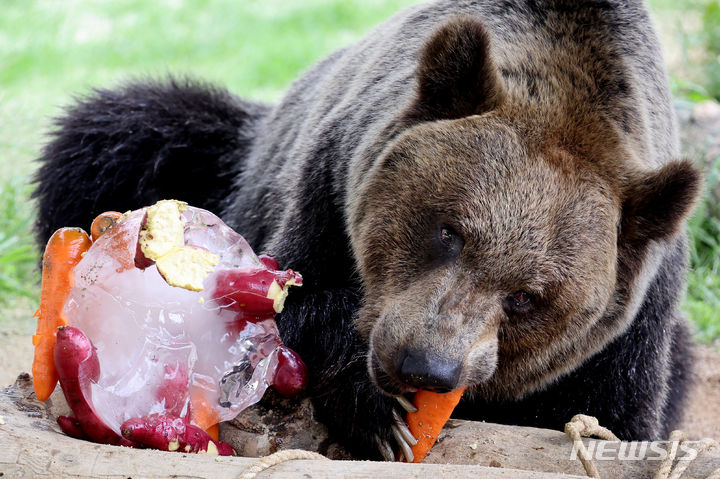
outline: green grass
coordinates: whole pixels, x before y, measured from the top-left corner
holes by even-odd
[[[348,44],[378,23],[414,0],[213,0],[167,0],[152,2],[141,0],[115,0],[108,2],[85,0],[52,1],[4,0],[0,22],[0,142],[4,162],[0,180],[27,173],[33,169],[30,162],[50,125],[48,118],[58,112],[58,106],[69,102],[72,94],[82,93],[94,86],[110,86],[131,77],[189,74],[227,86],[233,92],[256,99],[271,100],[278,98],[287,85],[303,69],[335,48]]]
[[[33,161],[52,126],[51,118],[59,113],[60,107],[95,86],[112,86],[133,77],[190,75],[226,86],[235,93],[254,99],[274,100],[301,71],[331,51],[355,40],[375,25],[415,0],[213,0],[167,0],[152,2],[137,0],[117,0],[106,2],[88,0],[48,1],[4,0],[0,24],[0,215],[0,306],[11,310],[18,304],[28,304],[18,298],[31,297],[36,303],[39,290],[37,269],[39,254],[34,247],[30,230],[34,211],[28,201]]]
[[[0,294],[2,298],[0,302],[12,302],[13,298],[20,296],[37,299],[38,263],[39,255],[31,235],[31,226],[32,210],[27,200],[28,194],[28,187],[26,183],[16,180],[10,180],[0,185]]]
[[[692,269],[688,279],[688,293],[685,305],[685,309],[696,325],[698,338],[705,341],[720,338],[720,207],[711,193],[720,183],[720,158],[718,158],[708,174],[706,180],[706,192],[695,214],[689,223],[689,230],[692,238],[690,256]]]
[[[29,179],[34,167],[33,161],[59,108],[94,86],[112,86],[132,77],[188,74],[224,85],[237,94],[261,100],[275,100],[301,71],[329,52],[356,39],[396,11],[419,0],[160,0],[154,3],[140,0],[74,0],[60,1],[4,0],[0,22],[0,171],[0,304],[11,316],[29,316],[37,301],[39,253],[33,248],[30,230],[33,214],[32,205],[28,203]],[[649,0],[659,24],[672,74],[673,91],[680,97],[695,100],[718,96],[713,82],[720,82],[718,59],[720,52],[720,9],[714,0]],[[698,338],[705,340],[720,338],[720,227],[712,201],[708,196],[691,222],[693,271],[690,276],[686,309],[697,326]],[[718,165],[707,181],[717,182]],[[0,327],[7,319],[0,315]]]
[[[660,21],[661,30],[664,34],[663,42],[668,58],[671,70],[678,74],[671,76],[671,85],[675,96],[694,101],[704,101],[710,99],[720,100],[720,3],[716,0],[650,0],[651,7],[655,7],[656,15]]]

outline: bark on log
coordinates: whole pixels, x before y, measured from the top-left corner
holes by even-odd
[[[222,457],[136,449],[96,444],[70,438],[61,433],[51,412],[57,405],[39,403],[35,398],[27,376],[13,387],[0,391],[0,476],[12,478],[21,477],[46,478],[54,477],[93,478],[196,478],[233,479],[242,474],[255,459],[239,457]],[[450,476],[454,478],[525,479],[579,479],[579,476],[548,474],[529,471],[512,471],[482,466],[386,463],[365,461],[294,460],[279,464],[258,474],[257,478],[295,479],[299,477],[312,477],[317,479],[394,477],[399,479],[438,476]]]
[[[424,463],[484,465],[503,468],[583,475],[587,474],[581,462],[573,452],[573,444],[561,431],[466,421],[450,420]],[[270,400],[245,411],[236,419],[220,426],[222,439],[230,443],[243,455],[258,456],[289,448],[299,448],[315,451],[334,459],[343,459],[349,457],[339,446],[330,442],[325,429],[315,421],[312,406],[308,401],[294,402],[271,395]],[[653,477],[668,446],[660,444],[616,442],[587,439],[583,443],[593,451],[601,477],[627,477],[632,478]],[[720,466],[720,450],[715,447],[692,460],[683,477],[704,479]],[[693,454],[681,449],[676,457],[692,458]],[[699,442],[687,442],[684,447],[698,449]]]
[[[436,444],[425,459],[424,463],[444,463],[489,465],[511,469],[521,469],[581,475],[585,475],[585,471],[579,459],[572,455],[573,445],[564,433],[546,429],[503,425],[470,421],[449,420]],[[583,443],[594,451],[595,463],[602,478],[649,478],[654,477],[668,444],[631,443],[584,439]],[[682,477],[704,479],[720,467],[720,447],[716,446],[696,456],[682,448],[699,448],[699,441],[690,441],[678,450],[676,459],[689,460],[689,465]],[[618,459],[632,456],[638,459]]]
[[[240,457],[218,457],[135,449],[95,444],[70,438],[60,432],[54,418],[66,408],[62,396],[55,395],[45,404],[35,399],[29,377],[25,376],[11,388],[0,391],[0,473],[3,477],[154,478],[166,477],[223,478],[237,478],[255,459]],[[319,461],[295,460],[277,465],[259,474],[257,478],[287,478],[308,477],[319,478],[370,477],[423,478],[435,476],[458,478],[474,477],[536,479],[585,477],[580,461],[570,459],[571,443],[562,433],[556,431],[453,420],[442,434],[439,442],[423,464],[409,464],[360,461]],[[603,477],[652,477],[660,461],[609,461],[596,461]],[[693,460],[683,478],[705,478],[720,465],[720,451],[714,448]],[[285,432],[292,430],[302,435],[302,425],[313,421],[311,411],[294,414],[260,409],[254,413],[258,421],[270,414],[278,421],[285,422]],[[308,426],[305,440],[308,445],[322,436],[322,428]],[[278,432],[272,425],[265,424],[260,429]],[[260,433],[261,441],[268,443],[267,432]],[[610,443],[587,440],[586,444],[593,443]],[[298,422],[288,427],[287,422]]]

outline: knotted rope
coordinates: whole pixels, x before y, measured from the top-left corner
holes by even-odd
[[[588,476],[594,478],[599,478],[600,476],[595,464],[582,441],[581,437],[586,437],[595,436],[605,440],[614,441],[620,440],[608,429],[599,425],[599,421],[595,417],[579,414],[572,417],[570,422],[566,423],[564,429],[565,434],[573,441],[579,458]]]
[[[620,441],[609,429],[599,425],[599,421],[595,417],[579,414],[573,417],[570,422],[566,423],[564,429],[565,434],[572,440],[579,458],[588,476],[594,478],[600,478],[597,467],[582,441],[581,437],[595,436],[601,439],[611,441]],[[667,453],[653,479],[679,479],[691,461],[680,461],[672,468],[677,452],[678,447],[669,447]],[[686,439],[683,431],[676,430],[671,432],[669,439],[670,444],[681,443]],[[700,446],[697,450],[697,456],[713,446],[718,446],[717,442],[711,439],[700,440]],[[720,467],[710,474],[707,479],[720,479]]]
[[[288,450],[282,450],[258,459],[248,466],[237,479],[253,479],[261,472],[269,468],[281,463],[294,460],[329,460],[328,458],[318,453],[297,449],[292,449]]]

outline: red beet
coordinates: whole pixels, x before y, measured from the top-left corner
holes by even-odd
[[[280,394],[284,396],[289,397],[297,395],[307,386],[308,380],[308,371],[307,367],[298,354],[283,344],[278,347],[278,364],[272,382],[272,387]]]

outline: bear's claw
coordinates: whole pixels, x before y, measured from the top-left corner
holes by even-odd
[[[380,453],[385,461],[392,462],[395,460],[394,454],[392,449],[388,441],[382,439],[376,434],[374,437]]]
[[[400,395],[395,397],[395,398],[405,411],[412,413],[417,412],[417,408],[406,398]]]
[[[392,413],[394,423],[391,427],[392,435],[399,449],[399,453],[406,462],[413,462],[415,456],[410,448],[419,442],[412,434],[407,425],[398,412],[399,411],[393,409]],[[388,441],[381,439],[377,436],[375,436],[379,451],[386,461],[395,461],[396,457],[393,448]]]
[[[393,417],[396,423],[391,427],[398,432],[403,441],[411,446],[415,446],[418,441],[413,435],[406,423],[400,416],[396,410],[393,410]]]
[[[405,459],[405,462],[411,463],[414,459],[414,454],[413,454],[409,444],[405,441],[402,435],[397,427],[393,426],[392,431],[393,435],[399,446],[400,452]]]

